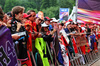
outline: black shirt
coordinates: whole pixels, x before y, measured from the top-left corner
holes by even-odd
[[[27,53],[27,43],[28,35],[27,31],[26,31],[24,26],[21,26],[20,30],[19,28],[19,32],[16,31],[17,27],[17,22],[20,22],[21,24],[21,22],[14,18],[11,20],[11,25],[10,29],[12,34],[16,34],[17,32],[18,36],[19,34],[21,38],[17,40],[14,40],[15,45],[17,42],[18,46],[17,45],[18,50],[17,48],[18,51],[17,56],[18,54],[18,59],[24,59],[28,58]]]
[[[87,29],[86,35],[88,35],[86,36],[90,35],[91,30],[88,26],[86,29]]]

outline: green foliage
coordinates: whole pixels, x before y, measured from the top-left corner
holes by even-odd
[[[4,8],[4,12],[8,12],[12,10],[13,7],[18,5],[19,2],[16,0],[6,0],[5,3]]]
[[[2,8],[3,9],[4,9],[5,1],[6,0],[0,0],[0,5]]]
[[[59,7],[49,7],[51,8],[43,9],[43,11],[46,17],[47,16],[51,18],[56,17],[58,20],[59,16]]]
[[[27,13],[28,10],[35,10],[32,8],[28,7],[25,12]]]
[[[41,1],[42,5],[41,3],[41,9],[45,9],[49,7],[50,7],[49,0],[43,0]]]
[[[1,1],[0,4],[0,5],[4,11],[5,12],[7,12],[11,11],[14,6],[24,6],[25,8],[25,12],[27,12],[29,10],[35,10],[36,12],[37,13],[39,12],[37,11],[42,11],[46,14],[44,15],[47,16],[51,18],[54,17],[59,18],[59,8],[70,8],[70,13],[72,9],[75,4],[75,0],[4,0],[0,0]]]

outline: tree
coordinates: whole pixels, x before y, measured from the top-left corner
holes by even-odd
[[[8,12],[12,10],[11,9],[15,6],[21,6],[25,7],[25,12],[26,12],[31,9],[31,10],[35,10],[36,12],[40,11],[44,11],[44,12],[46,16],[59,18],[59,8],[70,8],[71,9],[70,12],[75,4],[75,0],[1,0],[0,5],[4,11],[4,12]]]
[[[49,0],[42,0],[41,3],[42,3],[41,6],[41,10],[44,9],[49,8],[50,7]]]
[[[39,11],[41,7],[41,2],[42,4],[41,0],[32,0],[34,1],[36,5],[36,9]]]
[[[50,7],[51,6],[56,6],[57,4],[57,0],[49,0]]]
[[[74,5],[75,5],[75,1],[71,0],[59,0],[59,7],[62,8],[70,8],[70,14],[72,10]]]
[[[58,19],[59,17],[59,7],[55,6],[57,7],[52,7],[45,9],[43,9],[43,11],[46,17],[47,16],[51,18],[55,18],[54,17]]]
[[[13,7],[19,5],[18,3],[20,3],[16,0],[6,0],[5,3],[4,8],[4,12],[7,12],[11,11]]]
[[[5,1],[6,0],[0,0],[0,5],[2,8],[3,9],[4,9]]]

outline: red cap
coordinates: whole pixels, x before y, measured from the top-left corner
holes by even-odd
[[[46,17],[45,16],[44,21],[47,21],[54,20],[49,18],[50,17]]]
[[[70,19],[68,21],[70,22],[74,20]]]
[[[28,16],[25,12],[23,15],[23,18],[26,18],[30,16],[29,14]]]
[[[44,17],[47,18],[49,20],[51,19],[48,17]]]

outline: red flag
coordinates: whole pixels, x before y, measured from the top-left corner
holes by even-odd
[[[95,43],[94,41],[94,48],[95,52],[98,52],[97,45],[96,41]]]
[[[86,38],[87,44],[85,48],[86,48],[86,52],[90,53],[88,52],[90,52],[90,47],[87,39]]]
[[[61,49],[61,51],[64,53],[62,54],[64,61],[64,65],[66,66],[70,66],[71,65],[70,62],[68,55],[69,54],[64,52],[67,51],[66,45],[67,46],[69,45],[65,43],[67,43],[67,42],[63,36],[61,36],[62,43],[60,43]]]
[[[72,40],[75,53],[79,53],[78,52],[76,44],[74,37]]]
[[[27,43],[27,48],[31,53],[32,49],[32,38],[31,33],[27,35],[29,35],[29,37]]]
[[[85,49],[86,51],[85,46],[85,44],[84,46],[80,46],[80,48],[83,54],[87,54],[86,53]]]

